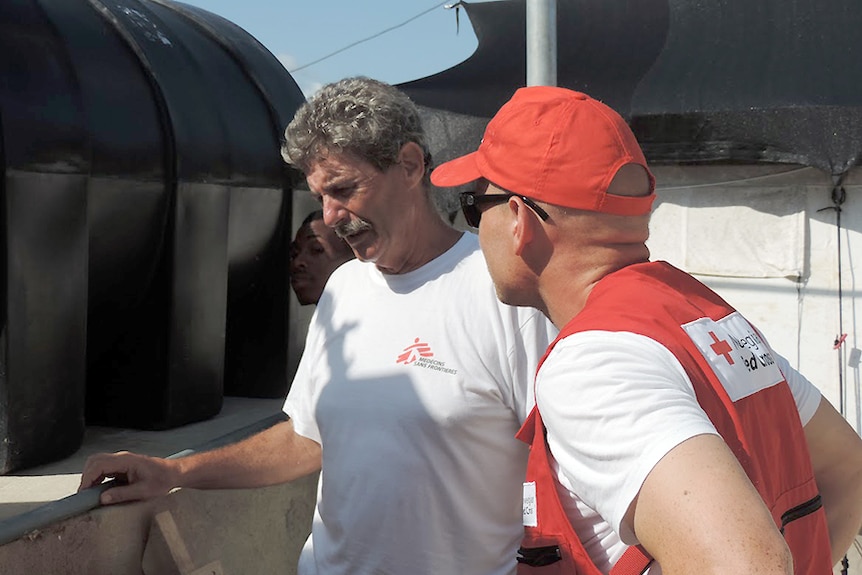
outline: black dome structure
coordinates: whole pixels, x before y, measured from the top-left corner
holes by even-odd
[[[0,5],[0,254],[0,436],[0,473],[64,457],[79,448],[86,422],[158,430],[208,418],[219,412],[224,394],[275,397],[286,392],[287,261],[291,216],[290,192],[299,177],[282,162],[279,152],[283,129],[305,97],[279,61],[249,34],[227,20],[195,7],[165,0],[4,0]]]
[[[824,3],[813,0],[631,0],[608,2],[600,0],[557,0],[558,84],[599,98],[628,118],[651,164],[746,162],[789,163],[816,167],[838,178],[862,159],[862,43],[862,4],[849,0]],[[441,73],[399,85],[425,110],[439,162],[476,148],[486,122],[526,79],[525,0],[506,0],[480,3],[459,2],[466,9],[480,42],[476,52],[466,61]]]

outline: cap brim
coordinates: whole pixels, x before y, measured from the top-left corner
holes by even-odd
[[[431,181],[435,186],[442,187],[452,187],[462,185],[479,179],[483,177],[478,168],[476,161],[477,151],[441,164],[431,172]]]

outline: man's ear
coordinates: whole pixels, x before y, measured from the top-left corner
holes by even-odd
[[[399,165],[404,171],[406,177],[412,181],[421,181],[425,174],[426,169],[425,162],[425,155],[421,147],[416,142],[407,142],[402,147],[399,153]]]
[[[513,196],[508,199],[508,205],[513,217],[513,226],[512,228],[515,254],[521,256],[526,248],[532,240],[536,231],[535,226],[538,225],[536,220],[531,211],[523,202],[520,198]]]

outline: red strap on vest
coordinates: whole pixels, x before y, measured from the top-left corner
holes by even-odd
[[[610,575],[641,575],[649,566],[654,559],[644,550],[642,546],[638,545],[636,546],[629,546],[610,571]]]

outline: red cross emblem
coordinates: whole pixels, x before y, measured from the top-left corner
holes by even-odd
[[[733,359],[729,353],[733,350],[726,340],[719,340],[717,336],[712,331],[708,331],[714,343],[709,345],[716,355],[723,355],[724,357],[730,365],[734,364]]]

